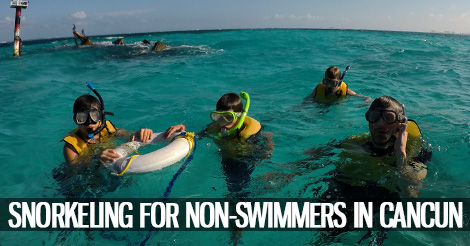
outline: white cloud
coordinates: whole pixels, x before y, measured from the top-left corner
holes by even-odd
[[[4,17],[3,19],[0,19],[0,24],[10,24],[14,22],[14,20],[10,17],[6,16],[8,17]]]
[[[77,19],[85,19],[87,16],[85,12],[83,11],[79,11],[75,13],[70,16]]]

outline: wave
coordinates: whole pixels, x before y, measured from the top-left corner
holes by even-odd
[[[122,36],[113,36],[109,37],[105,37],[105,39],[110,40],[114,40],[122,38],[125,38]]]

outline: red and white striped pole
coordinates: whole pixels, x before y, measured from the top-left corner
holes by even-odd
[[[14,35],[14,51],[13,56],[21,56],[22,44],[22,43],[21,39],[19,35],[20,31],[20,27],[21,9],[24,8],[26,9],[28,7],[29,1],[13,0],[12,0],[10,6],[12,8],[16,8],[15,28]]]
[[[13,55],[14,57],[19,56],[21,56],[21,52],[20,47],[21,40],[19,35],[20,33],[20,25],[21,11],[22,7],[17,6],[16,9],[15,25],[14,38],[14,51]]]

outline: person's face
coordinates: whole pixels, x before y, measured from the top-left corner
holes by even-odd
[[[327,88],[328,89],[335,92],[339,89],[339,85],[341,84],[341,80],[326,78],[324,78],[323,81],[323,83]]]
[[[234,112],[231,108],[230,110],[222,111],[213,111],[210,116],[213,121],[217,123],[221,130],[225,129],[226,130],[233,128],[237,123],[241,114],[241,112]]]
[[[79,125],[79,129],[81,133],[85,136],[88,135],[89,132],[93,132],[94,131],[100,126],[100,122],[97,123],[88,125]]]
[[[93,132],[94,131],[100,126],[100,122],[95,122],[97,123],[92,123],[88,125],[86,125],[78,124],[79,131],[85,136],[88,135],[89,132]],[[98,110],[98,108],[96,107],[91,107],[94,109]]]
[[[397,120],[393,120],[396,114],[391,107],[384,109],[375,109],[369,111],[369,118],[373,121],[376,119],[375,123],[369,120],[369,129],[374,145],[379,146],[383,146],[387,144],[391,138],[396,132],[398,128],[399,123]],[[380,116],[378,118],[377,117],[380,113]],[[393,121],[393,123],[387,123]]]
[[[219,121],[219,125],[221,129],[224,128],[227,130],[231,129],[232,128],[237,124],[239,119],[237,118],[236,120],[231,123],[228,124],[228,123],[223,120],[221,120]],[[233,110],[229,110],[232,111],[233,113]]]

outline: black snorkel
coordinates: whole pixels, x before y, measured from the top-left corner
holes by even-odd
[[[403,121],[401,122],[406,124],[408,120],[406,114],[405,110],[405,106],[406,105],[402,104],[403,114],[399,120],[401,120]]]
[[[104,107],[104,103],[102,98],[101,96],[94,87],[91,82],[86,82],[86,84],[90,90],[94,91],[93,92],[98,98],[100,102],[101,106],[101,123],[99,127],[95,130],[91,132],[88,132],[88,135],[87,135],[89,139],[94,140],[94,136],[102,131],[106,127],[106,122],[105,115],[109,115],[114,116],[114,114],[110,112],[106,112]]]
[[[341,78],[340,77],[341,82],[340,82],[339,86],[341,86],[343,82],[343,79],[348,71],[351,67],[349,66],[347,66],[343,72]]]

